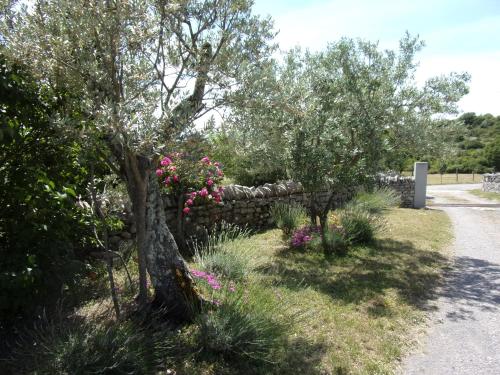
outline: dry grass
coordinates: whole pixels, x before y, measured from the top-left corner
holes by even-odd
[[[481,190],[477,189],[476,189],[468,191],[470,192],[470,193],[479,197],[495,201],[500,201],[500,193],[494,192],[485,192]]]
[[[451,184],[459,184],[478,183],[482,182],[482,174],[458,174],[458,179],[456,174],[443,174],[442,176],[439,174],[429,174],[427,180],[428,185]]]
[[[444,175],[436,174],[428,174],[427,179],[427,185],[453,184],[457,184],[482,183],[482,174],[458,174],[458,176],[452,172],[451,174],[442,174]],[[411,176],[411,172],[403,172],[403,176]]]

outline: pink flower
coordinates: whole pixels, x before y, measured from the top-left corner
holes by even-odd
[[[208,179],[207,182],[207,184],[209,187],[213,185],[214,183],[212,179]]]
[[[171,182],[171,177],[170,176],[165,179],[165,184],[168,186]]]
[[[197,192],[191,192],[190,194],[190,198],[193,199],[195,199],[197,195]]]
[[[208,190],[206,188],[202,188],[199,193],[200,196],[203,197],[207,197],[208,195]]]
[[[210,158],[209,160],[208,156],[206,156],[201,159],[201,160],[203,163],[210,164]]]
[[[223,172],[221,170],[217,170],[217,174],[220,178],[221,177],[223,176]]]
[[[156,175],[159,177],[161,177],[163,174],[163,170],[161,169],[157,169],[156,171]]]
[[[160,164],[163,166],[167,166],[171,164],[172,162],[172,161],[169,157],[165,157],[162,159]]]
[[[189,215],[190,209],[189,207],[185,207],[183,210],[183,213],[187,215],[188,213]]]
[[[198,277],[202,278],[200,277],[204,277],[208,274],[206,272],[193,269],[191,272],[194,276]]]
[[[212,288],[212,289],[216,290],[221,289],[221,285],[216,281],[212,282],[209,282],[209,284]]]
[[[219,194],[223,193],[224,189],[224,187],[220,186],[218,189]]]
[[[175,171],[178,169],[174,166],[172,165],[167,168],[171,171]]]
[[[235,292],[236,290],[234,286],[231,286],[228,288],[230,292]]]
[[[187,201],[186,199],[186,204],[189,206],[193,205],[193,203],[194,203],[192,199],[188,199]]]
[[[179,177],[176,175],[174,175],[173,178],[174,183],[175,183],[179,182]]]
[[[217,168],[218,166],[219,168],[220,164],[219,162],[215,162],[214,164]]]

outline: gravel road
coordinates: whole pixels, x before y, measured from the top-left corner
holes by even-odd
[[[402,361],[400,374],[408,375],[415,374],[438,375],[448,374],[453,375],[500,375],[500,210],[498,206],[474,207],[433,207],[445,211],[451,219],[454,227],[455,239],[453,247],[454,255],[453,267],[447,276],[446,282],[439,292],[436,312],[432,313],[429,329],[419,348]],[[480,185],[442,185],[429,187],[427,192],[429,204],[490,204],[494,202],[476,197],[466,191],[473,189],[478,189]]]

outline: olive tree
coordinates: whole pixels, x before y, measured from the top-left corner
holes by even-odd
[[[457,111],[456,103],[467,91],[468,74],[454,74],[430,79],[420,88],[413,79],[417,66],[414,55],[424,46],[418,39],[407,35],[400,42],[399,52],[380,50],[376,43],[346,39],[330,44],[325,51],[313,53],[291,50],[281,63],[276,63],[261,71],[250,71],[247,76],[249,84],[238,93],[239,99],[248,98],[245,107],[236,107],[233,124],[247,133],[246,146],[250,148],[266,144],[279,149],[290,176],[300,182],[311,195],[311,221],[316,224],[318,218],[323,231],[327,228],[328,212],[333,206],[336,194],[346,192],[367,181],[367,177],[381,170],[387,157],[415,150],[428,153],[442,145],[442,138],[437,136],[441,131],[439,117]],[[317,192],[326,189],[331,192],[326,205],[318,201]]]
[[[155,170],[160,153],[166,153],[165,145],[180,137],[191,124],[208,112],[225,104],[226,94],[237,84],[240,70],[247,65],[257,63],[271,52],[268,42],[273,36],[271,22],[251,15],[252,0],[104,0],[100,1],[78,0],[37,0],[19,8],[4,22],[3,41],[10,56],[27,64],[40,80],[53,87],[55,92],[65,93],[58,99],[70,108],[78,108],[81,118],[69,118],[63,113],[55,120],[68,127],[78,119],[88,131],[82,133],[82,143],[97,137],[105,142],[107,148],[101,154],[126,184],[137,226],[137,237],[140,286],[139,298],[142,303],[147,302],[146,271],[150,275],[155,292],[155,302],[167,306],[172,316],[183,319],[189,316],[189,304],[200,300],[186,266],[167,224]]]

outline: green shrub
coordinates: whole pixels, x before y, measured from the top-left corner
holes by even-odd
[[[218,306],[206,305],[204,310],[197,318],[196,323],[198,327],[196,339],[204,352],[212,354],[220,354],[233,360],[242,361],[250,359],[259,362],[276,362],[281,353],[284,343],[286,330],[292,319],[277,319],[284,312],[275,295],[261,289],[237,287],[234,292],[227,291],[217,303]],[[289,322],[285,325],[281,321]]]
[[[89,265],[84,258],[92,243],[92,233],[91,218],[75,205],[78,194],[85,196],[89,177],[88,168],[80,140],[73,137],[58,126],[58,121],[53,121],[60,109],[56,95],[43,85],[39,86],[24,67],[10,62],[0,53],[0,133],[0,224],[0,326],[37,315],[37,311],[53,306],[57,300],[63,298],[67,301],[78,297],[79,290]],[[96,163],[96,177],[102,176],[105,170],[101,163]]]
[[[381,227],[382,223],[380,217],[370,212],[361,206],[351,205],[340,211],[339,215],[340,223],[345,233],[345,237],[351,244],[365,244],[373,242],[376,233]]]
[[[273,204],[270,210],[270,214],[273,221],[279,229],[281,229],[286,236],[290,236],[295,229],[296,229],[304,222],[306,215],[305,209],[301,205],[278,202]]]
[[[401,202],[400,195],[394,190],[390,188],[386,187],[382,187],[374,190],[373,192],[362,192],[358,193],[352,201],[347,204],[351,207],[356,206],[361,207],[369,212],[373,214],[378,214],[389,208],[398,206]]]

